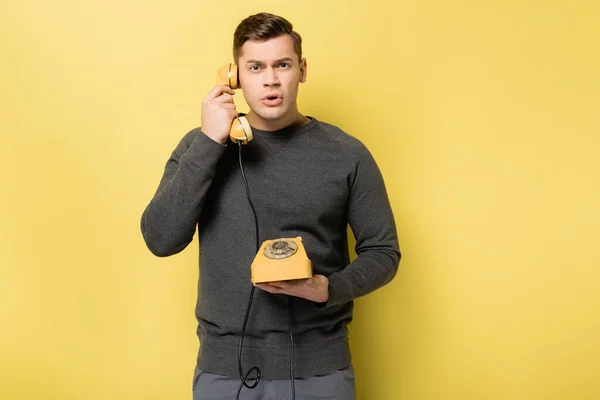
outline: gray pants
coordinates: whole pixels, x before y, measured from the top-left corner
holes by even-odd
[[[351,366],[345,369],[337,371],[327,375],[304,378],[294,380],[295,386],[295,400],[356,400],[355,392],[354,371]],[[240,384],[240,379],[207,373],[196,368],[194,373],[193,386],[193,400],[235,400],[237,391]],[[242,388],[239,399],[244,400],[291,400],[291,382],[287,380],[268,380],[262,379],[254,389]],[[249,380],[250,384],[254,381]]]

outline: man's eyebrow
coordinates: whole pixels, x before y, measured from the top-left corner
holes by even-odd
[[[275,63],[278,63],[286,61],[289,62],[294,60],[290,57],[284,57],[275,61],[277,62]]]
[[[274,61],[275,64],[283,62],[293,62],[293,59],[290,57],[284,57]],[[259,60],[251,59],[246,61],[246,64],[253,64],[264,65],[264,62]]]

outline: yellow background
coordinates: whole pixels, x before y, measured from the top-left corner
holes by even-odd
[[[197,345],[193,312],[197,274],[196,242],[179,255],[159,260],[146,249],[139,230],[140,215],[156,189],[167,157],[183,135],[200,123],[200,101],[214,84],[216,67],[231,60],[232,31],[244,16],[263,10],[287,16],[304,37],[309,81],[301,87],[299,101],[303,113],[336,124],[368,145],[384,173],[397,221],[404,257],[397,278],[387,287],[358,301],[351,331],[359,400],[482,399],[600,399],[600,106],[599,5],[596,1],[554,0],[521,2],[516,0],[338,1],[36,1],[15,2],[3,1],[0,14],[0,174],[0,399],[189,399]],[[239,96],[238,110],[247,110]]]

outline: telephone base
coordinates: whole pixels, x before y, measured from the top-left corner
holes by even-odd
[[[308,258],[304,249],[301,237],[293,238],[284,238],[265,241],[258,252],[251,266],[251,282],[258,283],[310,278],[313,276],[312,263]],[[293,253],[289,255],[283,254],[286,251]],[[292,247],[285,247],[288,243]]]

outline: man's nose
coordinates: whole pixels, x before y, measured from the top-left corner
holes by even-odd
[[[267,68],[264,75],[265,76],[264,83],[265,86],[275,86],[279,85],[279,81],[277,73],[275,69],[273,68]]]

